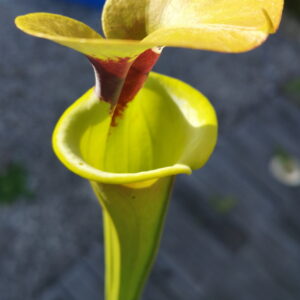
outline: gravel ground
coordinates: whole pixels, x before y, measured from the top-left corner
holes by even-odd
[[[51,132],[56,121],[64,110],[87,89],[93,84],[92,69],[84,57],[72,51],[46,41],[29,37],[15,29],[13,22],[15,16],[35,11],[45,11],[63,14],[82,20],[96,29],[99,24],[99,14],[91,9],[57,0],[40,1],[36,0],[0,0],[0,31],[2,38],[0,45],[1,58],[0,62],[1,86],[0,107],[0,168],[5,166],[9,161],[17,161],[22,163],[28,171],[29,186],[35,192],[35,198],[30,201],[22,197],[12,206],[0,206],[0,300],[29,300],[86,252],[96,239],[101,238],[101,214],[100,209],[89,188],[87,183],[69,172],[56,160],[51,148]],[[249,53],[238,55],[226,55],[199,51],[167,48],[155,70],[180,78],[196,87],[209,97],[215,106],[220,119],[221,131],[234,130],[234,126],[248,114],[267,103],[271,105],[273,100],[280,94],[280,89],[285,82],[300,75],[300,40],[298,24],[290,18],[285,18],[279,34],[270,38],[264,46]]]

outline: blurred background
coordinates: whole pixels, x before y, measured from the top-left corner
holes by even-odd
[[[182,49],[166,49],[154,70],[182,79],[200,90],[213,102],[219,118],[220,135],[216,151],[207,165],[190,176],[179,176],[176,184],[159,255],[144,295],[144,300],[184,300],[296,300],[300,299],[300,58],[300,6],[298,0],[288,0],[287,6],[279,33],[273,36],[261,47],[249,53],[233,55]],[[0,92],[0,300],[90,300],[103,299],[103,263],[101,211],[87,183],[65,169],[54,156],[51,146],[51,133],[58,118],[71,103],[93,85],[93,72],[87,60],[81,55],[63,47],[25,35],[15,28],[14,19],[17,15],[40,11],[63,14],[81,20],[96,29],[100,26],[100,0],[67,0],[0,0]]]

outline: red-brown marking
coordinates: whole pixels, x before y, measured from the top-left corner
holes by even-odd
[[[161,54],[149,49],[144,52],[138,56],[131,66],[127,74],[126,79],[121,91],[117,105],[114,112],[112,124],[113,126],[116,125],[116,118],[120,116],[126,107],[129,102],[133,99],[138,92],[143,86],[147,78],[149,73],[159,58]]]
[[[100,82],[95,83],[100,87],[99,91],[100,95],[96,95],[101,99],[111,104],[112,110],[117,105],[124,83],[130,67],[131,67],[132,63],[129,58],[120,58],[116,60],[102,60],[92,57],[88,57],[89,61],[91,62],[94,67],[97,74],[96,80]]]

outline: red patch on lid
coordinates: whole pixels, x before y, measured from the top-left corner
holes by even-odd
[[[102,60],[92,57],[87,57],[92,64],[95,69],[96,75],[96,86],[98,86],[98,90],[99,94],[98,97],[106,102],[110,103],[113,109],[117,103],[123,87],[129,69],[133,62],[128,58],[119,58],[116,60]]]
[[[113,120],[112,125],[116,125],[116,118],[120,116],[123,112],[127,105],[135,96],[138,92],[143,86],[147,78],[149,73],[159,58],[161,54],[149,49],[144,52],[138,56],[131,66],[127,74],[127,76],[120,95],[119,100],[114,112]]]

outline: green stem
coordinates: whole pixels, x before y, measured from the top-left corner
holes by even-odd
[[[105,287],[106,300],[138,300],[142,291],[158,249],[168,204],[173,181],[173,177],[166,177],[159,180],[148,188],[136,189],[118,185],[111,185],[91,182],[93,188],[100,202],[103,209],[103,220],[104,224],[106,280]]]

